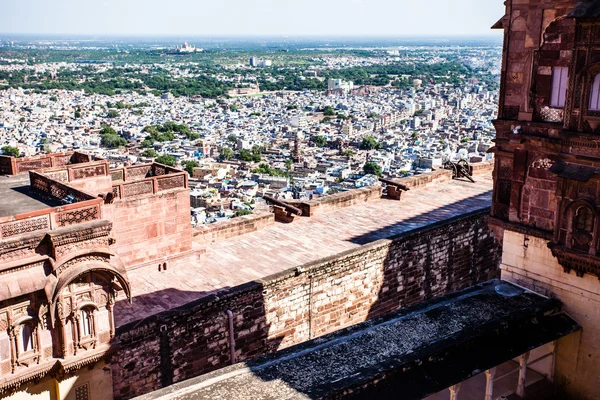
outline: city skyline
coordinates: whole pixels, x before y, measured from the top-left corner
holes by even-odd
[[[25,7],[17,0],[8,0],[3,7],[5,11],[0,34],[8,35],[133,36],[322,36],[348,37],[407,36],[491,36],[498,33],[490,31],[490,26],[504,14],[504,6],[500,3],[485,4],[472,0],[462,0],[450,3],[439,0],[433,0],[426,8],[420,3],[393,2],[386,0],[330,0],[323,2],[308,0],[301,5],[287,1],[264,0],[219,2],[173,0],[168,8],[155,0],[146,1],[136,0],[119,1],[111,0],[89,4],[67,0],[60,3],[34,0]]]

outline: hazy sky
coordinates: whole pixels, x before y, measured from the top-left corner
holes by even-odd
[[[164,35],[326,35],[346,36],[379,35],[419,36],[426,35],[487,35],[492,33],[489,29],[504,13],[503,0],[210,0],[0,0],[0,33],[39,34]]]

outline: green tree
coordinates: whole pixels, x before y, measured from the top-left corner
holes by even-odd
[[[344,156],[348,157],[352,157],[354,155],[354,151],[353,150],[347,149],[348,150],[344,150]]]
[[[366,136],[361,143],[359,148],[362,150],[370,150],[379,149],[381,148],[381,144],[372,136]]]
[[[107,125],[103,125],[100,131],[101,139],[101,146],[107,148],[112,149],[125,146],[127,144],[127,140],[119,136],[115,130],[111,127]]]
[[[313,143],[318,147],[324,147],[327,143],[327,139],[323,136],[318,135],[313,138]]]
[[[325,106],[327,107],[324,107],[322,111],[323,111],[323,115],[328,116],[334,116],[335,114],[335,113],[334,109],[330,106]]]
[[[234,214],[233,218],[252,214],[252,211],[248,210],[245,210],[241,209],[242,210],[236,210],[235,214]]]
[[[100,135],[106,134],[117,135],[117,133],[113,128],[108,125],[102,125],[100,132]]]
[[[187,171],[190,176],[194,175],[193,174],[193,169],[197,167],[199,167],[199,163],[195,160],[191,160],[187,161],[183,161],[182,164],[184,166],[184,170]]]
[[[145,149],[140,155],[143,157],[154,158],[158,156],[158,153],[153,149]]]
[[[252,170],[252,173],[263,174],[273,176],[278,176],[283,177],[287,176],[288,173],[285,171],[274,168],[273,168],[269,165],[265,163],[259,165],[259,167]]]
[[[25,117],[20,117],[19,121],[22,123],[26,121]]]
[[[107,113],[107,117],[110,118],[115,118],[119,117],[120,114],[119,113],[117,110],[110,109]]]
[[[155,162],[173,167],[176,165],[177,161],[176,157],[175,157],[171,155],[158,155],[160,156],[156,157]]]
[[[238,140],[237,136],[236,136],[232,134],[227,137],[227,141],[233,144],[236,144]]]
[[[238,158],[243,161],[249,162],[253,161],[254,162],[260,162],[261,158],[260,153],[252,151],[250,151],[246,149],[241,149],[238,155]]]
[[[8,146],[8,145],[1,148],[3,155],[10,156],[17,158],[20,157],[20,152],[18,148],[12,146]]]
[[[224,147],[219,150],[219,160],[223,161],[224,160],[230,160],[232,157],[233,159],[234,154],[233,150],[227,147]]]
[[[107,134],[103,134],[105,135],[101,135],[101,146],[105,147],[106,148],[112,149],[120,147],[124,147],[127,143],[127,140],[117,135]]]
[[[381,176],[382,174],[382,170],[380,166],[377,163],[373,162],[367,162],[363,167],[363,171],[367,174],[373,174],[371,175]]]
[[[286,170],[288,173],[288,174],[292,171],[293,165],[293,161],[290,159],[286,159],[284,163]]]

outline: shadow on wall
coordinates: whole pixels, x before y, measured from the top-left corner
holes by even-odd
[[[390,237],[398,228],[400,237],[384,249],[382,266],[374,278],[364,274],[352,277],[356,285],[341,288],[344,298],[337,298],[334,291],[328,294],[330,304],[325,304],[313,311],[313,320],[332,325],[324,326],[319,324],[313,329],[323,335],[360,322],[384,316],[392,312],[499,277],[500,247],[483,218],[475,212],[470,215],[462,215],[410,231],[404,224],[421,226],[433,215],[425,213],[410,220],[381,229],[355,239],[357,243],[365,244],[382,237]],[[249,366],[254,376],[262,381],[283,380],[286,390],[291,390],[310,398],[321,398],[337,386],[324,379],[324,374],[301,373],[294,367],[288,370],[260,363]],[[344,383],[352,379],[343,373],[349,368],[346,363],[332,362],[327,356],[317,361],[329,376],[344,376]],[[479,196],[452,204],[434,211],[438,220],[440,213],[450,216],[460,210],[472,208],[472,200],[490,195],[489,191]],[[359,358],[366,368],[377,368],[376,364],[369,366],[369,354],[362,354]],[[370,299],[362,289],[370,283],[375,294]],[[346,315],[345,323],[335,323],[336,314]],[[347,363],[358,362],[350,349]],[[367,304],[366,313],[362,312],[360,304]],[[300,367],[305,356],[301,356],[297,362]],[[317,285],[314,289],[317,297],[319,292]],[[315,303],[323,299],[316,298]],[[340,308],[335,304],[344,304]],[[261,390],[259,385],[255,390]]]
[[[481,209],[481,197],[490,196],[489,192],[441,208],[353,239],[364,246],[257,281],[214,292],[191,292],[169,289],[134,297],[136,307],[163,309],[166,302],[173,298],[197,299],[183,306],[119,327],[117,333],[119,348],[112,359],[114,394],[115,400],[131,398],[227,366],[233,362],[246,361],[344,328],[498,276],[499,247],[483,219],[490,209]],[[262,375],[258,369],[255,375],[263,380],[281,379],[292,388],[310,396],[304,377],[285,374],[274,376]],[[476,206],[480,208],[470,213],[463,211]],[[385,237],[392,240],[376,240]]]
[[[244,361],[277,350],[282,340],[279,336],[270,335],[270,326],[266,321],[268,312],[265,308],[262,284],[252,282],[232,289],[224,288],[215,293],[205,292],[187,292],[176,289],[169,289],[137,297],[133,300],[147,307],[176,298],[195,296],[196,300],[185,305],[118,328],[119,349],[112,359],[114,399],[126,399],[164,387],[180,381],[212,371],[240,361]]]

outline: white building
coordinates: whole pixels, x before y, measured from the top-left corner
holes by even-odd
[[[339,90],[344,92],[348,92],[352,90],[354,86],[352,81],[345,81],[341,79],[334,79],[330,78],[328,81],[328,90],[332,91],[335,90]]]

